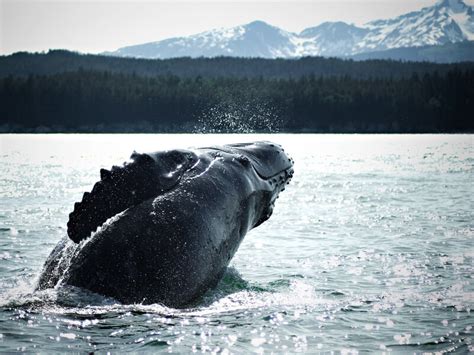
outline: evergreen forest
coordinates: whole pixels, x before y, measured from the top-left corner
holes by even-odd
[[[474,62],[451,64],[418,63],[382,60],[355,61],[332,58],[302,58],[298,60],[229,58],[181,58],[165,60],[149,60],[77,54],[65,51],[52,51],[40,54],[22,53],[0,57],[0,132],[285,132],[358,133],[401,133],[474,132]]]

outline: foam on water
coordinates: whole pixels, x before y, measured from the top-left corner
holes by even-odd
[[[470,135],[271,135],[1,135],[0,193],[0,351],[127,351],[220,352],[225,353],[322,351],[337,350],[345,354],[367,350],[378,352],[473,352],[471,311],[474,307],[473,266],[473,227],[474,136]],[[202,300],[187,309],[172,309],[159,305],[121,305],[113,300],[73,287],[66,287],[34,292],[34,286],[46,258],[56,244],[66,233],[65,225],[74,202],[97,181],[100,167],[106,168],[127,158],[133,150],[144,152],[181,147],[242,142],[264,139],[281,143],[295,161],[295,178],[277,202],[274,214],[267,222],[248,234],[217,289],[208,292]]]

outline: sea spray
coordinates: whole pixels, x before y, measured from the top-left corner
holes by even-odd
[[[267,133],[278,133],[283,125],[284,121],[281,114],[277,108],[271,103],[251,100],[242,103],[237,101],[223,102],[215,105],[203,112],[194,128],[194,132],[199,133],[254,133],[258,132]]]

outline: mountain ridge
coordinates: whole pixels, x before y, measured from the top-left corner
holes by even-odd
[[[260,20],[229,28],[214,29],[189,36],[168,38],[168,39],[123,47],[115,51],[101,53],[113,56],[158,59],[181,57],[208,57],[225,56],[275,58],[295,58],[307,56],[324,56],[347,57],[364,53],[381,51],[399,48],[441,45],[474,40],[474,7],[465,4],[463,0],[440,0],[434,5],[389,19],[374,20],[362,26],[358,26],[340,21],[322,23],[316,26],[307,28],[298,33],[290,32]]]

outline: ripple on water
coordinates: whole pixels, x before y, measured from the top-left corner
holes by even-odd
[[[0,351],[54,352],[117,351],[170,351],[186,353],[192,351],[245,353],[254,352],[312,352],[338,350],[342,353],[360,351],[405,353],[473,351],[471,311],[474,303],[472,242],[474,237],[472,187],[474,170],[472,136],[287,135],[267,136],[178,136],[189,145],[232,142],[242,140],[270,139],[282,144],[296,162],[294,180],[279,200],[271,219],[246,237],[225,276],[216,289],[207,293],[201,301],[186,309],[172,309],[159,305],[121,305],[112,300],[74,288],[63,288],[34,292],[35,282],[47,256],[58,240],[65,235],[65,227],[71,207],[97,179],[99,169],[126,159],[132,151],[149,151],[176,146],[177,135],[96,135],[50,136],[2,136],[3,161],[0,168]]]

